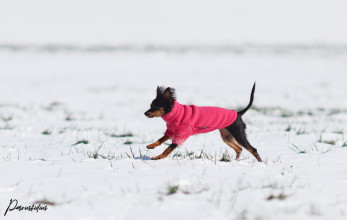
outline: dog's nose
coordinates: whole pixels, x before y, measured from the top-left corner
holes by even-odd
[[[143,114],[148,117],[149,115],[149,111],[147,111]]]

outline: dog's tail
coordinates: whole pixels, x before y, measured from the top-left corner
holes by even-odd
[[[247,107],[244,109],[238,112],[238,114],[242,116],[245,112],[246,113],[247,110],[251,107],[253,102],[255,89],[256,83],[254,83],[253,87],[251,92],[250,101]]]

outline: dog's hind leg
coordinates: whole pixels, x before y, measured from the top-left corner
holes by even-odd
[[[243,140],[242,141],[243,144],[242,144],[235,138],[236,143],[241,146],[243,147],[253,155],[258,161],[258,162],[262,162],[262,160],[257,152],[257,149],[250,145],[250,144],[247,139]]]
[[[242,148],[238,146],[235,142],[234,138],[227,129],[223,128],[225,129],[219,129],[222,138],[225,143],[229,146],[235,150],[236,154],[236,160],[239,160],[242,150]]]
[[[231,134],[235,139],[238,145],[245,148],[248,151],[260,162],[262,162],[262,161],[258,153],[257,154],[257,149],[252,146],[247,139],[246,132],[245,134],[246,125],[242,120],[239,114],[235,122],[231,125],[226,128]]]

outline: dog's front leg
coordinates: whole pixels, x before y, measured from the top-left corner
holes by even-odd
[[[152,160],[155,160],[162,159],[168,156],[178,145],[176,144],[171,144],[163,153],[157,156],[152,158]]]
[[[153,149],[158,146],[170,139],[168,136],[164,135],[163,137],[158,140],[158,141],[151,144],[146,147],[149,149]]]

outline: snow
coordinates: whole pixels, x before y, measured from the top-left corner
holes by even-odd
[[[344,1],[293,1],[286,3],[271,1],[267,4],[250,1],[238,2],[190,2],[138,1],[136,5],[125,1],[66,1],[49,2],[34,0],[30,2],[6,1],[0,8],[0,176],[0,216],[4,215],[11,199],[17,199],[19,205],[28,206],[36,202],[48,205],[48,211],[33,212],[16,210],[8,212],[4,219],[264,219],[346,219],[347,195],[347,152],[346,125],[347,121],[346,84],[347,58]],[[206,106],[216,106],[234,109],[247,106],[253,81],[257,81],[254,106],[243,117],[248,127],[248,139],[257,150],[265,163],[258,163],[252,155],[244,150],[240,161],[234,161],[235,152],[223,143],[218,131],[191,137],[165,160],[153,161],[149,159],[162,153],[167,144],[148,151],[145,146],[162,137],[166,126],[162,119],[148,119],[144,115],[156,93],[156,86],[160,85],[176,87],[179,103]],[[232,158],[229,162],[219,161],[223,156]],[[225,30],[223,23],[233,28]]]
[[[16,199],[23,205],[29,205],[36,201],[48,200],[56,204],[48,206],[47,212],[32,213],[11,211],[5,217],[11,219],[103,219],[164,218],[209,219],[213,218],[232,219],[345,219],[347,176],[345,138],[347,116],[345,99],[347,91],[345,86],[346,54],[332,56],[268,53],[261,56],[250,52],[242,55],[224,53],[179,53],[167,54],[159,52],[140,53],[18,52],[2,51],[0,116],[1,154],[0,170],[2,178],[0,188],[1,198],[0,203],[1,211],[5,211],[11,198]],[[166,125],[162,119],[148,119],[143,114],[154,97],[157,84],[175,86],[180,103],[236,108],[247,105],[252,84],[256,78],[257,82],[255,101],[256,108],[246,113],[244,119],[248,125],[249,138],[266,163],[259,163],[245,150],[240,161],[223,162],[219,161],[225,151],[234,159],[235,153],[223,143],[217,131],[192,137],[168,158],[160,161],[147,160],[161,153],[167,145],[148,151],[145,146],[162,137]],[[175,194],[167,195],[168,187],[178,185],[179,189]],[[127,133],[134,134],[129,137],[111,137]],[[87,144],[73,144],[82,140],[88,140]],[[281,193],[286,197],[282,200],[276,199]],[[325,142],[334,141],[332,145]]]

